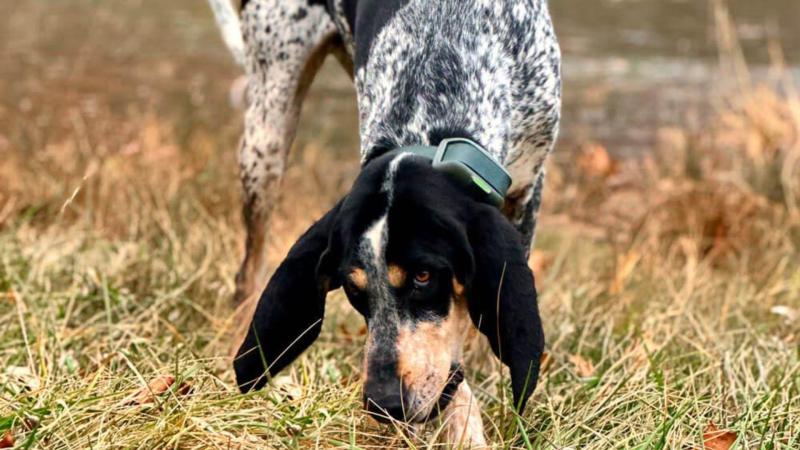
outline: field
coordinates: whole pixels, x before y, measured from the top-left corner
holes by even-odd
[[[266,390],[241,396],[236,388],[230,364],[249,311],[231,307],[235,273],[244,248],[235,152],[242,112],[228,105],[228,87],[238,74],[220,45],[209,16],[162,42],[155,31],[166,23],[134,19],[147,2],[128,2],[115,8],[88,0],[75,0],[82,8],[93,7],[91,21],[78,20],[68,2],[32,2],[8,13],[0,33],[0,63],[0,448],[94,449],[111,448],[446,448],[436,440],[438,424],[412,430],[374,424],[361,411],[360,370],[364,325],[340,291],[329,295],[323,333],[317,343]],[[551,159],[536,248],[532,255],[548,346],[544,374],[523,418],[509,410],[508,379],[482,339],[470,341],[466,373],[483,407],[488,439],[499,448],[727,448],[733,438],[735,448],[800,449],[800,98],[797,81],[781,66],[777,48],[770,78],[753,82],[722,19],[719,23],[721,92],[698,129],[659,127],[647,154],[624,158],[594,139],[573,139]],[[310,95],[270,239],[270,260],[273,268],[301,232],[347,190],[357,172],[355,103],[347,76],[330,60]],[[191,23],[196,17],[167,5],[165,11]],[[25,31],[32,22],[42,31],[34,37]],[[70,39],[59,33],[69,26],[74,32]],[[215,64],[197,55],[216,54]]]

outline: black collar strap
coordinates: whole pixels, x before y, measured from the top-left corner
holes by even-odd
[[[468,139],[462,138],[453,138],[442,141],[438,147],[426,146],[412,146],[400,148],[399,151],[406,152],[425,157],[432,160],[432,166],[436,169],[445,172],[467,189],[470,194],[480,201],[499,207],[503,204],[506,195],[512,181],[511,177],[501,164],[494,159],[487,151],[478,144]]]

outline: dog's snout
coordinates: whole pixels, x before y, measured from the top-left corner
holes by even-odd
[[[366,395],[365,400],[366,409],[372,418],[382,423],[388,423],[392,419],[402,421],[406,421],[405,409],[401,396],[389,396],[381,398],[373,398]]]
[[[406,410],[407,406],[404,400],[404,390],[397,382],[397,385],[377,385],[368,383],[365,387],[364,396],[364,405],[366,410],[370,416],[379,422],[384,423],[390,422],[392,419],[400,421],[405,421],[407,415]]]
[[[402,422],[406,420],[406,413],[404,404],[401,396],[389,396],[381,398],[373,398],[365,395],[365,406],[368,413],[372,418],[381,423],[388,423],[392,420],[396,420]]]

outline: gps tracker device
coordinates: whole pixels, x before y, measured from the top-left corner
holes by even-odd
[[[466,138],[450,138],[442,141],[438,147],[426,146],[413,146],[400,148],[399,150],[422,156],[432,160],[432,167],[447,174],[478,200],[498,207],[502,205],[512,181],[511,177],[502,165],[498,162],[483,148],[478,144]]]

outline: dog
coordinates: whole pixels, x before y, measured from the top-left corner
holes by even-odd
[[[305,93],[327,54],[334,54],[354,79],[359,110],[361,170],[349,193],[300,237],[260,294],[251,324],[233,365],[241,391],[259,389],[309,347],[321,332],[326,293],[341,286],[353,307],[365,318],[368,330],[363,366],[365,410],[377,420],[422,423],[441,415],[449,442],[478,446],[486,444],[479,406],[464,378],[462,345],[470,327],[477,327],[509,370],[515,411],[521,413],[537,383],[544,340],[533,276],[527,261],[534,236],[545,175],[544,165],[558,134],[561,99],[560,52],[545,0],[244,0],[238,15],[228,0],[210,0],[232,53],[243,61],[248,79],[248,106],[240,149],[240,171],[244,194],[244,220],[247,230],[246,255],[237,276],[236,300],[254,298],[265,277],[265,238]]]

